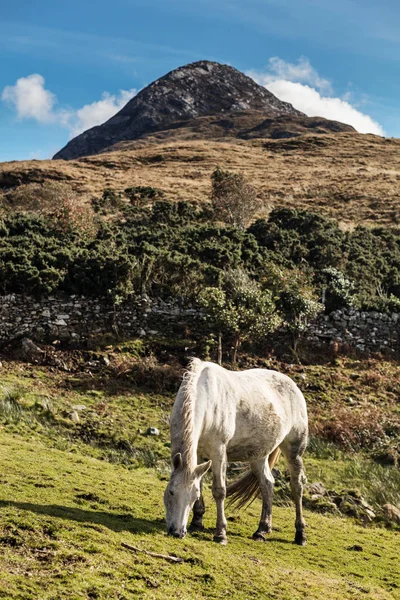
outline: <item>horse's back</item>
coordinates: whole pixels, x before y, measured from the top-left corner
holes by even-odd
[[[307,435],[307,412],[304,398],[300,390],[290,378],[276,371],[261,369],[254,369],[238,372],[229,371],[211,363],[204,363],[199,377],[197,397],[204,409],[203,443],[218,439],[227,445],[229,460],[246,460],[256,456],[267,455],[288,436]]]

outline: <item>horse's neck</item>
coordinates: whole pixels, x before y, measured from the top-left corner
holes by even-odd
[[[190,393],[189,389],[183,389],[180,401],[177,406],[176,414],[174,416],[174,437],[172,450],[173,454],[177,452],[181,452],[184,463],[189,470],[193,470],[197,464],[197,449],[199,438],[198,429],[195,425],[195,415],[197,399],[195,395]]]

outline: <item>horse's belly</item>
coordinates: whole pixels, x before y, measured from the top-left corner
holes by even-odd
[[[235,432],[227,447],[228,460],[246,461],[267,456],[281,443],[285,436],[286,432],[286,428],[284,422],[272,409],[264,412],[260,418],[260,413],[255,415],[247,413],[243,419],[238,416]]]
[[[266,456],[271,453],[274,448],[272,447],[268,448],[257,443],[248,441],[246,444],[228,447],[227,452],[227,457],[229,462],[234,461],[248,461],[255,460],[262,457]]]
[[[262,438],[250,437],[238,440],[233,439],[227,446],[227,455],[229,461],[245,461],[254,460],[269,455],[282,440],[284,436],[269,436],[266,438]]]

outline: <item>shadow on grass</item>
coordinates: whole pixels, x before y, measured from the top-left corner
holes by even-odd
[[[137,533],[148,533],[163,532],[165,529],[165,522],[161,519],[150,520],[141,518],[137,518],[129,514],[125,513],[118,514],[101,511],[87,510],[79,508],[62,506],[53,504],[47,505],[36,504],[24,502],[8,501],[4,500],[0,502],[0,508],[5,507],[10,507],[32,512],[38,515],[44,515],[92,525],[100,525],[116,532],[127,531]]]

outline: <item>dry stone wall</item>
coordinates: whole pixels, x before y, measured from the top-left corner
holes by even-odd
[[[56,339],[73,342],[77,344],[85,343],[90,337],[110,333],[125,338],[149,335],[170,334],[197,314],[196,308],[182,307],[177,301],[165,302],[160,299],[151,301],[145,294],[118,305],[104,299],[94,299],[81,296],[50,296],[39,299],[21,295],[11,294],[0,298],[0,343],[4,344],[21,337],[31,337],[37,341],[51,342]]]
[[[397,352],[400,348],[400,314],[396,313],[387,314],[374,311],[368,312],[358,311],[351,308],[337,310],[328,315],[321,315],[317,321],[309,326],[306,336],[310,341],[321,342],[335,341],[350,345],[361,351],[388,351]]]
[[[94,299],[81,296],[50,296],[39,299],[20,295],[12,294],[0,297],[0,343],[4,344],[21,337],[31,337],[37,341],[50,342],[57,339],[83,345],[92,336],[107,334],[113,334],[123,338],[161,334],[166,335],[179,333],[186,324],[192,324],[203,315],[193,307],[184,306],[177,300],[166,302],[160,299],[151,299],[145,295],[134,298],[119,305],[115,305],[104,299]],[[334,341],[351,345],[361,351],[377,351],[388,350],[394,352],[400,349],[400,317],[398,313],[387,314],[375,312],[363,312],[347,308],[319,317],[317,321],[311,324],[305,334],[309,341],[320,343],[327,343]]]

